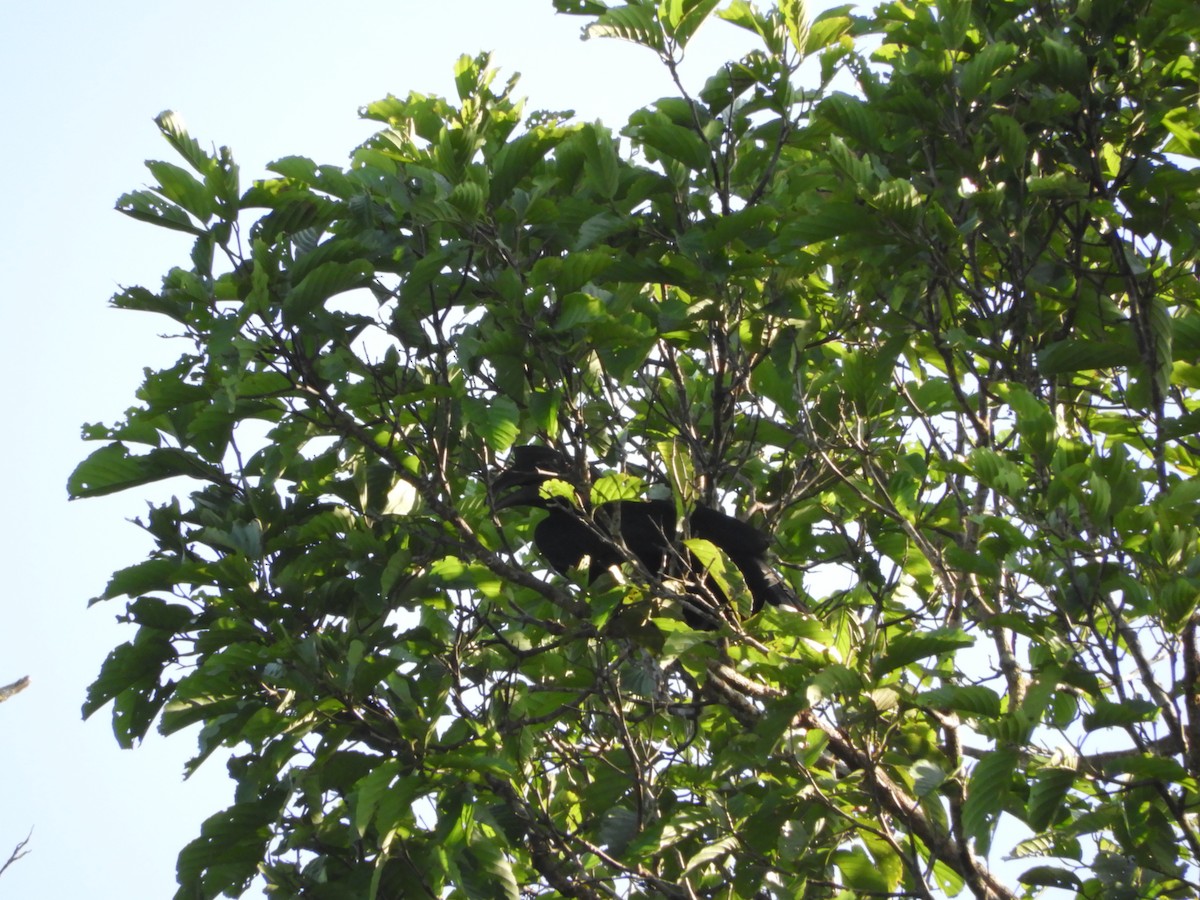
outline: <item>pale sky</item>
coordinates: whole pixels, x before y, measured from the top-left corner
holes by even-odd
[[[174,896],[176,852],[199,833],[200,821],[229,804],[232,789],[221,760],[214,757],[186,784],[181,767],[196,747],[192,736],[151,737],[135,751],[118,750],[105,711],[82,724],[79,707],[107,652],[134,634],[113,621],[124,605],[112,602],[86,609],[114,570],[142,560],[149,546],[127,520],[144,512],[148,490],[67,504],[64,484],[73,466],[95,447],[79,441],[81,423],[114,420],[133,402],[143,366],[167,366],[183,348],[160,337],[167,321],[107,308],[117,285],[155,286],[170,266],[188,264],[189,237],[134,222],[112,210],[117,197],[150,181],[143,160],[176,158],[151,121],[164,108],[178,111],[202,146],[229,145],[247,186],[273,158],[296,154],[345,166],[349,151],[375,128],[357,119],[357,108],[389,93],[453,93],[452,66],[459,54],[491,49],[503,75],[520,70],[529,108],[575,109],[579,117],[620,127],[631,111],[673,91],[664,69],[641,48],[612,41],[579,41],[583,18],[556,16],[549,0],[443,0],[437,3],[370,0],[210,0],[206,3],[47,0],[0,6],[0,174],[8,200],[0,227],[0,381],[7,389],[1,469],[8,476],[1,557],[7,589],[0,597],[0,685],[29,674],[32,687],[0,706],[0,865],[31,828],[30,854],[0,876],[0,898],[86,897],[90,900],[157,900]],[[693,89],[724,60],[747,47],[741,31],[712,21],[695,38],[684,70]]]

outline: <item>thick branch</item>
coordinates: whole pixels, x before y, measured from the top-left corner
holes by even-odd
[[[1200,650],[1198,642],[1197,623],[1193,620],[1185,627],[1182,637],[1183,668],[1185,677],[1184,686],[1184,701],[1187,717],[1183,734],[1185,741],[1187,769],[1193,777],[1200,777],[1200,693]]]
[[[0,688],[0,702],[4,702],[22,691],[30,685],[30,678],[25,676],[10,684]]]

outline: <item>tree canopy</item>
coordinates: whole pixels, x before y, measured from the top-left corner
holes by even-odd
[[[121,212],[194,238],[191,256],[154,287],[123,288],[113,305],[166,318],[186,347],[173,367],[150,371],[124,419],[83,429],[98,446],[69,478],[71,497],[91,497],[165,481],[175,495],[139,520],[155,549],[117,572],[98,598],[137,630],[108,657],[84,704],[88,716],[109,705],[120,744],[201,724],[194,767],[226,748],[237,797],[179,854],[179,899],[239,895],[256,875],[279,897],[1023,897],[1049,886],[1081,898],[1191,897],[1200,892],[1200,640],[1200,281],[1199,6],[1189,0],[893,0],[861,15],[844,6],[810,19],[798,0],[763,9],[743,0],[554,0],[592,36],[632,40],[663,60],[679,88],[614,129],[564,113],[528,112],[483,55],[457,61],[455,98],[391,95],[362,110],[380,129],[341,167],[288,156],[247,188],[228,149],[207,150],[168,112],[156,120],[178,160],[149,162],[153,185],[120,198]],[[606,499],[671,498],[681,515],[703,503],[759,527],[802,606],[755,612],[736,566],[712,542],[680,534],[731,601],[719,630],[688,627],[676,578],[628,563],[598,579],[552,572],[529,544],[543,510],[494,509],[493,483],[515,446],[553,446],[570,460],[582,488],[547,485],[580,514]],[[699,26],[746,30],[758,45],[690,90],[676,68]],[[1019,835],[1012,861],[999,870],[997,827]]]

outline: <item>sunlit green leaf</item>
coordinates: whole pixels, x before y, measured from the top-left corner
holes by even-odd
[[[606,8],[596,21],[585,28],[584,35],[589,38],[596,37],[607,37],[623,39],[657,51],[664,50],[664,38],[662,30],[653,12],[653,6],[646,3],[633,3],[626,5]]]
[[[464,410],[468,419],[494,452],[501,453],[509,449],[519,433],[519,409],[511,399],[506,397],[495,397],[487,400],[472,398],[464,398]]]
[[[76,468],[68,481],[68,494],[74,498],[99,496],[175,476],[184,476],[220,482],[225,480],[224,473],[196,456],[177,448],[161,448],[142,455],[131,455],[121,443],[114,443],[96,450]]]
[[[170,229],[196,235],[203,234],[202,230],[194,224],[183,208],[148,191],[135,191],[121,196],[115,208],[133,218]]]
[[[677,161],[692,170],[705,171],[710,164],[711,154],[709,146],[693,128],[681,126],[674,123],[663,112],[636,114],[632,117],[626,131],[630,137],[668,159]]]

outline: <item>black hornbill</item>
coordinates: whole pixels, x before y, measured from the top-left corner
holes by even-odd
[[[629,559],[625,551],[634,556],[651,576],[670,575],[688,580],[688,573],[699,573],[704,569],[692,553],[681,550],[677,542],[675,504],[669,500],[617,500],[596,505],[590,518],[563,499],[543,496],[541,488],[548,480],[572,481],[571,465],[561,453],[549,447],[531,445],[514,448],[510,463],[493,481],[494,510],[526,505],[548,510],[548,514],[534,529],[534,545],[553,569],[563,575],[589,557],[589,582],[611,567]],[[751,594],[754,613],[766,605],[800,606],[792,587],[766,561],[769,538],[753,526],[704,505],[697,505],[688,518],[689,536],[707,540],[720,549],[739,570]],[[701,590],[694,577],[688,589],[689,602],[698,608],[684,607],[684,617],[693,628],[715,628],[715,605],[724,606],[729,599],[710,575]]]

